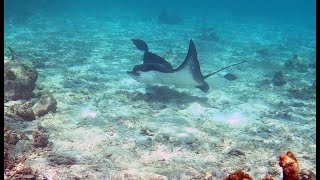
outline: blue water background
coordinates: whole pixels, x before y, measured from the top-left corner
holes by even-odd
[[[185,0],[177,0],[173,1],[169,0],[154,1],[146,0],[119,0],[115,1],[107,0],[56,0],[52,1],[46,0],[5,0],[4,5],[5,20],[14,17],[26,17],[38,14],[49,17],[52,16],[71,16],[75,17],[90,16],[100,18],[104,18],[109,16],[132,17],[156,17],[163,9],[176,14],[185,18],[199,18],[204,21],[211,20],[215,20],[219,18],[231,19],[236,18],[261,18],[261,20],[268,20],[274,23],[291,23],[300,26],[308,26],[315,29],[315,0],[271,0],[267,1],[257,0],[226,0],[222,1],[202,0],[195,1]]]

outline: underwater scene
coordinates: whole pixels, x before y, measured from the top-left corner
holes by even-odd
[[[53,180],[270,180],[316,180],[316,43],[315,0],[287,0],[277,1],[231,0],[219,1],[201,0],[197,1],[181,0],[172,1],[132,0],[50,0],[4,0],[4,179]]]

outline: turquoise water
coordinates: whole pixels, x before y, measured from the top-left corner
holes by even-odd
[[[75,176],[81,179],[147,179],[161,175],[171,179],[183,179],[202,178],[205,172],[209,172],[214,179],[222,179],[235,170],[242,169],[255,179],[261,179],[269,173],[275,179],[282,179],[282,171],[278,164],[278,156],[290,150],[296,155],[301,169],[307,169],[316,173],[316,150],[315,55],[316,51],[315,30],[315,1],[255,1],[251,0],[237,1],[163,1],[159,2],[142,0],[136,1],[57,1],[35,0],[29,1],[5,0],[4,33],[4,51],[5,59],[10,59],[12,55],[7,47],[10,46],[14,51],[18,60],[37,69],[38,73],[37,87],[35,91],[48,90],[57,101],[57,111],[27,122],[19,122],[32,129],[40,123],[47,131],[52,147],[51,151],[39,153],[37,157],[28,155],[26,163],[48,179],[70,179]],[[219,72],[206,80],[210,88],[207,93],[193,87],[181,87],[159,84],[150,86],[136,81],[126,73],[142,62],[143,52],[137,49],[131,41],[132,37],[142,39],[148,44],[150,51],[166,59],[175,68],[181,64],[187,55],[189,39],[194,40],[202,73],[207,74],[234,63],[245,61],[249,62]],[[52,166],[49,162],[50,154],[70,156],[76,159],[76,163],[67,168],[63,165]],[[283,72],[285,83],[280,85],[276,83],[282,80],[274,76],[279,71]],[[224,76],[229,73],[237,77],[232,82]],[[165,11],[166,17],[159,18]]]

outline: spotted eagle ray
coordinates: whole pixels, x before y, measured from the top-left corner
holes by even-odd
[[[137,39],[132,39],[133,42],[138,49],[144,51],[143,64],[138,65],[134,66],[133,71],[127,71],[128,74],[132,76],[136,81],[148,84],[160,84],[164,85],[187,86],[192,86],[200,89],[204,92],[208,92],[209,86],[205,81],[205,79],[225,69],[236,65],[241,64],[248,61],[243,61],[239,63],[233,64],[206,75],[202,75],[200,68],[199,62],[197,56],[197,52],[194,44],[192,39],[190,40],[188,52],[186,57],[182,64],[178,67],[174,69],[169,62],[168,62],[163,58],[149,51],[147,44],[143,40]]]

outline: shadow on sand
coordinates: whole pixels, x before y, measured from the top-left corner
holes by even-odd
[[[166,104],[164,105],[175,103],[173,104],[180,105],[185,105],[197,102],[204,106],[211,106],[208,102],[208,98],[206,97],[193,96],[193,95],[184,92],[180,92],[174,89],[168,88],[170,87],[160,86],[147,86],[146,89],[146,93],[136,92],[132,92],[122,91],[121,93],[126,95],[129,100],[134,101],[143,101],[153,103],[157,103]]]

